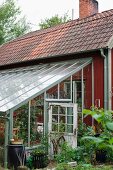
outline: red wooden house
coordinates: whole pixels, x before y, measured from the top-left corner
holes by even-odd
[[[96,0],[80,0],[79,6],[80,12],[79,19],[73,20],[63,24],[46,29],[32,32],[6,43],[0,46],[0,81],[1,85],[0,90],[0,112],[3,113],[12,114],[17,108],[36,97],[44,93],[44,100],[49,107],[51,107],[51,114],[47,115],[47,108],[44,106],[44,124],[45,132],[47,129],[47,124],[49,120],[50,129],[54,130],[53,125],[58,128],[60,117],[56,120],[57,113],[52,114],[55,104],[58,113],[60,103],[64,109],[66,103],[70,105],[66,107],[73,107],[70,104],[78,103],[80,110],[91,107],[93,105],[107,109],[113,109],[113,100],[112,96],[113,90],[113,68],[112,70],[113,62],[113,9],[99,13],[98,10],[98,4]],[[66,131],[74,134],[77,125],[74,126],[72,121],[68,122],[66,118],[61,118],[64,124],[66,123]],[[12,136],[12,126],[10,126],[10,139]],[[70,112],[65,113],[69,119]],[[74,109],[77,111],[76,106]],[[76,118],[72,120],[76,120]]]

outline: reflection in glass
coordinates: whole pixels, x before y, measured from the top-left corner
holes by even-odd
[[[58,123],[58,115],[52,115],[52,122],[57,123]]]
[[[67,132],[69,133],[73,133],[73,125],[67,125]]]
[[[58,85],[54,86],[54,87],[50,89],[46,92],[48,100],[49,99],[58,99]]]
[[[59,116],[59,123],[65,123],[66,122],[65,117],[66,116]]]
[[[62,99],[70,99],[71,97],[71,78],[69,77],[68,79],[62,82],[61,81],[59,88],[60,86],[59,93],[60,91],[59,98]]]
[[[66,107],[58,105],[53,105],[51,106],[52,108],[52,131],[58,132],[63,133],[61,132],[66,133],[73,133],[73,107]]]
[[[65,132],[65,124],[64,123],[60,123],[59,126],[59,132]]]
[[[67,107],[67,115],[73,115],[73,107]]]
[[[54,123],[52,123],[52,131],[54,131],[58,132],[58,124]]]
[[[68,116],[67,119],[67,123],[69,124],[73,124],[73,116]]]
[[[54,114],[58,114],[58,106],[52,106],[52,113]]]
[[[65,116],[66,112],[66,108],[65,107],[61,107],[60,105],[59,110],[59,114],[64,114]]]

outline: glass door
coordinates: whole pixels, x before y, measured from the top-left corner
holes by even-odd
[[[50,106],[49,113],[49,124],[48,122],[49,132],[50,136],[54,136],[54,141],[55,143],[56,142],[56,145],[59,145],[60,139],[60,138],[68,142],[72,147],[76,147],[77,145],[77,104],[71,103],[50,103],[49,106]],[[55,140],[55,136],[56,137],[56,141]],[[50,142],[51,144],[51,140],[50,138]],[[58,146],[57,147],[58,149]]]

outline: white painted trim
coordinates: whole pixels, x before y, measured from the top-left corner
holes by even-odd
[[[29,104],[28,117],[28,147],[30,147],[30,140],[31,142],[30,135],[31,137],[30,127],[31,123],[30,125],[31,115],[31,100],[29,100]]]
[[[107,47],[111,49],[113,48],[113,35],[112,35],[107,44]]]

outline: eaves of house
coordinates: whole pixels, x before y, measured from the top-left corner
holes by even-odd
[[[3,66],[18,63],[34,60],[38,60],[42,59],[55,57],[59,56],[64,57],[67,55],[77,54],[83,52],[101,49],[102,48],[106,48],[110,47],[110,44],[112,44],[113,28],[113,9],[100,13],[98,13],[88,17],[81,19],[73,20],[63,24],[46,29],[32,32],[6,43],[6,44],[0,46],[0,66]]]

